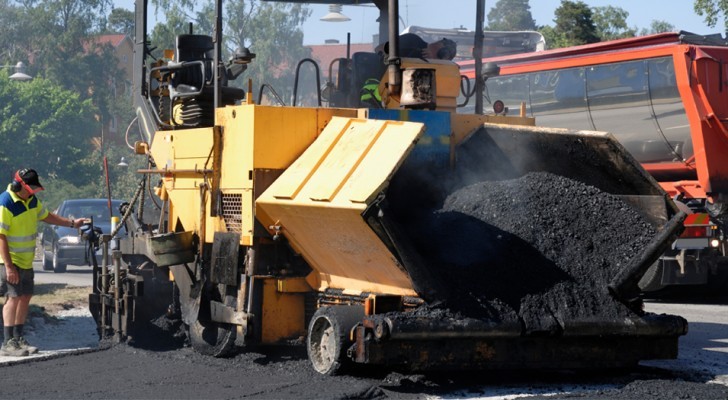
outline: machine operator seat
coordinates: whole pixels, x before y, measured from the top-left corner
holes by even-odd
[[[179,65],[187,63],[185,67],[177,69],[174,73],[170,85],[170,101],[173,107],[173,123],[177,125],[198,126],[211,126],[214,122],[213,49],[212,37],[205,35],[185,34],[176,36],[176,52],[175,63]],[[245,97],[245,91],[239,88],[226,86],[227,80],[223,72],[221,83],[221,105],[232,105]]]

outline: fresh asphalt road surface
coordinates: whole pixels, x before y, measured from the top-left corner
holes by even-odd
[[[55,283],[60,283],[72,286],[92,286],[92,266],[82,266],[68,265],[66,273],[56,273],[52,271],[44,271],[40,261],[36,260],[33,264],[35,275],[35,280],[36,284]]]

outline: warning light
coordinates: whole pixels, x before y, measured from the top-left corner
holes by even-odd
[[[703,226],[686,226],[683,232],[679,237],[686,238],[702,238],[709,237],[709,233],[710,231]]]

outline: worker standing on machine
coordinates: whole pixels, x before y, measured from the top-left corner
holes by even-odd
[[[401,57],[428,59],[452,60],[457,55],[457,44],[452,40],[445,38],[429,44],[419,36],[413,33],[407,33],[399,36],[399,48]],[[360,106],[378,108],[383,108],[381,96],[379,92],[379,82],[378,77],[367,79],[360,91]],[[376,47],[375,52],[379,54],[386,65],[389,54],[389,41]]]
[[[32,169],[23,169],[16,172],[13,180],[8,186],[7,190],[0,195],[0,263],[5,264],[0,266],[0,294],[6,294],[6,302],[3,308],[3,327],[4,339],[0,352],[1,356],[25,356],[38,351],[37,347],[29,345],[23,334],[23,330],[28,311],[30,300],[34,291],[34,279],[33,262],[35,254],[38,221],[56,225],[77,228],[83,224],[83,219],[67,219],[47,211],[35,194],[44,189],[39,181],[37,172]]]
[[[419,36],[413,33],[407,33],[399,36],[399,57],[451,60],[457,55],[457,44],[452,40],[445,38],[429,44]],[[383,54],[385,60],[389,53],[388,41],[374,50],[378,53]]]

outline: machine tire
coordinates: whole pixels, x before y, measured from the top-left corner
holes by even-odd
[[[319,308],[314,315],[308,327],[307,344],[308,357],[314,369],[318,372],[325,375],[335,375],[353,364],[346,356],[346,351],[350,346],[349,333],[354,326],[361,321],[364,315],[363,306],[329,306]]]
[[[54,245],[53,250],[52,267],[54,272],[57,273],[65,273],[67,268],[66,264],[59,261],[58,258],[58,253],[57,246]]]
[[[196,321],[188,326],[188,331],[191,345],[195,351],[201,354],[216,357],[222,357],[230,355],[234,349],[237,330],[236,325],[216,322],[205,319],[198,318]],[[229,306],[234,306],[236,302],[235,296],[228,294],[235,291],[229,289],[224,285],[216,285],[217,287],[213,289],[212,298],[222,302]]]

